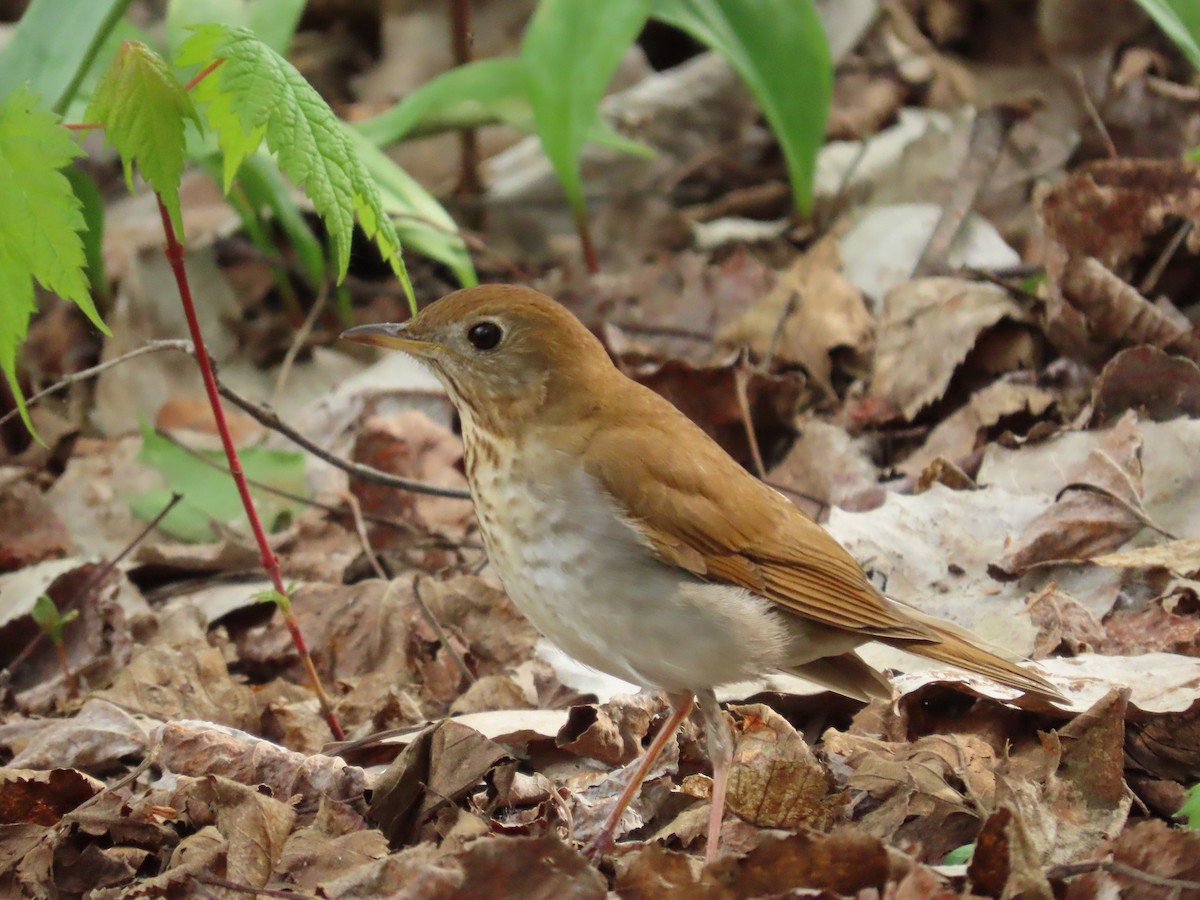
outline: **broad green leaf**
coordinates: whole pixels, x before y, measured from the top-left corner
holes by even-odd
[[[294,67],[245,28],[201,24],[183,46],[176,62],[181,65],[205,65],[217,59],[224,62],[192,90],[225,154],[225,191],[229,189],[240,164],[264,142],[277,157],[281,169],[306,193],[325,222],[333,245],[333,258],[339,284],[347,272],[355,217],[404,285],[411,303],[415,303],[400,251],[399,236],[383,208],[379,190],[355,152],[351,134]]]
[[[388,111],[354,126],[357,130],[378,146],[392,145],[417,131],[428,132],[503,123],[528,133],[535,133],[534,116],[528,93],[523,60],[515,58],[494,58],[479,61],[452,69],[419,86]],[[619,134],[601,118],[596,107],[587,131],[587,141],[637,155],[654,156],[654,149]]]
[[[176,55],[187,38],[189,28],[194,25],[208,23],[242,26],[253,32],[271,49],[281,54],[287,54],[305,4],[305,0],[169,0],[167,12],[167,40],[172,56]]]
[[[446,264],[453,272],[463,286],[472,286],[478,281],[465,245],[453,220],[440,203],[421,185],[367,139],[352,129],[346,129],[356,153],[380,191],[384,210],[394,218],[395,227],[406,243],[428,256]]]
[[[816,154],[822,145],[832,90],[832,67],[826,37],[812,0],[653,0],[652,15],[681,29],[724,55],[753,92],[782,148],[797,205],[806,214],[811,206]]]
[[[1137,0],[1144,11],[1152,17],[1159,26],[1172,40],[1196,68],[1200,69],[1200,2],[1196,0]]]
[[[6,96],[25,83],[34,94],[44,98],[57,111],[62,112],[109,32],[123,15],[132,0],[32,0],[0,57],[0,96]]]
[[[85,275],[86,257],[81,234],[86,226],[80,203],[62,170],[82,153],[72,134],[58,123],[58,116],[36,107],[34,95],[20,87],[0,102],[0,368],[6,377],[27,427],[33,431],[16,376],[17,353],[24,340],[35,305],[33,281],[78,305],[100,330],[108,333],[93,304]]]
[[[145,179],[160,196],[170,215],[176,232],[182,241],[183,231],[178,187],[184,170],[185,119],[199,121],[190,97],[164,60],[143,43],[127,40],[121,46],[114,61],[101,78],[85,116],[91,121],[104,122],[106,141],[115,147],[122,160],[127,186],[133,191],[133,168],[135,164]]]
[[[242,526],[246,520],[239,494],[231,475],[209,465],[155,432],[143,421],[141,428],[143,444],[138,460],[158,470],[168,486],[130,499],[131,508],[139,518],[149,521],[161,512],[174,490],[184,496],[159,526],[179,539],[195,542],[213,541],[217,536],[212,526],[214,522],[229,526]],[[238,452],[247,479],[302,496],[308,495],[303,454],[287,451],[247,448]],[[251,494],[267,529],[274,531],[286,524],[303,505],[252,487]],[[204,452],[204,456],[224,467],[226,463],[224,453]]]
[[[577,216],[583,213],[585,205],[579,155],[595,120],[597,106],[621,59],[639,33],[649,13],[650,0],[608,0],[602,3],[577,0],[541,0],[526,30],[521,48],[527,87],[539,139]]]
[[[1194,785],[1185,793],[1185,802],[1175,814],[1178,817],[1186,818],[1188,828],[1194,830],[1200,830],[1200,785]]]

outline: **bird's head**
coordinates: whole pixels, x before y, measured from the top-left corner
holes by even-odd
[[[492,431],[512,432],[534,419],[543,422],[583,412],[576,407],[597,390],[596,380],[611,378],[616,371],[602,345],[573,315],[549,297],[524,286],[486,285],[454,292],[426,307],[406,323],[363,325],[344,331],[342,337],[353,341],[407,352],[426,364],[442,382],[460,413]]]

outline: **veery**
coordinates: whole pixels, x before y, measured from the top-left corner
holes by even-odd
[[[734,744],[713,688],[778,670],[792,672],[856,699],[891,698],[890,683],[857,655],[854,648],[875,640],[973,672],[1044,699],[1063,699],[1042,677],[977,646],[968,633],[880,594],[844,547],[780,494],[750,474],[668,401],[620,373],[599,341],[561,305],[525,287],[489,285],[458,291],[425,308],[407,323],[359,326],[342,334],[350,340],[406,351],[425,363],[444,385],[461,418],[467,476],[487,554],[512,600],[543,634],[579,661],[630,682],[665,692],[674,710],[649,747],[589,852],[594,857],[609,847],[621,816],[664,747],[697,702],[706,726],[714,777],[706,859],[715,859]]]

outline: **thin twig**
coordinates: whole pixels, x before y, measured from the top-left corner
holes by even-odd
[[[747,390],[747,384],[751,372],[743,355],[734,369],[735,388],[750,451],[759,479],[765,481],[766,473],[754,428]]]
[[[369,482],[421,494],[457,499],[470,500],[469,492],[460,489],[443,488],[404,478],[364,465],[345,460],[325,450],[281,421],[276,414],[266,407],[255,403],[228,387],[217,377],[218,392],[264,426],[281,434],[311,454],[353,476]],[[114,366],[146,354],[166,350],[177,350],[196,356],[192,342],[185,340],[156,341],[117,357],[71,375],[35,394],[27,400],[27,407],[78,382],[93,377]],[[14,409],[0,419],[0,427],[17,414]]]
[[[1077,66],[1071,70],[1086,113],[1093,125],[1097,130],[1105,146],[1106,152],[1110,159],[1119,159],[1119,152],[1088,90],[1083,74]]]
[[[284,900],[316,900],[316,895],[289,889],[274,889],[241,884],[212,876],[204,875],[192,875],[193,879],[197,884],[221,888],[239,893],[272,898],[284,898]]]
[[[414,597],[424,617],[437,637],[441,645],[451,657],[469,684],[475,684],[476,679],[463,658],[453,646],[439,622],[421,596],[419,586],[420,574],[413,577],[413,591]]]
[[[92,378],[115,366],[146,354],[170,350],[175,350],[192,353],[192,344],[188,340],[164,340],[152,342],[127,353],[71,374],[31,396],[26,402],[27,407],[31,407],[36,403],[47,397],[66,389],[72,385]],[[18,410],[14,409],[0,417],[0,427],[18,415]]]
[[[307,340],[326,305],[330,293],[328,279],[323,279],[312,306],[300,327],[297,331],[282,361],[271,400],[271,406],[277,406],[298,353]]]
[[[1057,880],[1067,879],[1099,871],[1122,876],[1151,885],[1180,891],[1185,890],[1195,891],[1200,890],[1200,882],[1160,876],[1115,860],[1096,860],[1086,862],[1062,864],[1049,867],[1044,871],[1047,878]]]
[[[248,477],[247,482],[254,488],[288,500],[322,510],[332,515],[342,515],[345,511],[340,507],[285,490]],[[226,466],[181,441],[170,433],[157,429],[155,433],[198,461],[227,475],[231,473]],[[466,549],[480,551],[485,549],[482,544],[468,541],[454,541],[444,537],[432,536],[430,540],[409,545],[421,549],[431,548],[440,549]],[[376,524],[391,527],[410,534],[418,534],[418,530],[411,522],[365,512],[361,514],[366,521]]]
[[[379,578],[386,582],[390,581],[388,574],[384,569],[371,545],[360,505],[353,492],[346,490],[341,495],[348,505],[354,522],[354,529],[358,537],[363,550],[370,564]]]
[[[244,476],[239,457],[221,403],[216,377],[201,331],[184,262],[184,248],[177,238],[170,214],[160,195],[156,195],[163,229],[166,237],[165,255],[174,276],[195,353],[196,360],[226,457],[252,532],[261,554],[260,562],[279,597],[287,597],[279,559],[271,547]],[[313,663],[306,642],[288,603],[283,609],[285,622],[311,680],[311,685],[334,739],[342,739],[344,734]]]
[[[273,411],[249,400],[218,380],[218,390],[221,396],[235,404],[261,424],[281,434],[310,453],[355,477],[371,482],[420,494],[466,500],[470,500],[470,492],[460,489],[439,487],[422,482],[393,475],[365,465],[345,460],[325,450],[283,422]]]
[[[1178,251],[1184,240],[1192,230],[1193,224],[1191,220],[1182,222],[1139,286],[1138,291],[1146,298],[1154,290],[1165,269]]]

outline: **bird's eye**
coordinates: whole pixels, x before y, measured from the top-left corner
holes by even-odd
[[[492,321],[484,321],[471,326],[467,333],[468,341],[477,349],[485,351],[493,349],[498,345],[503,335],[501,327]]]

